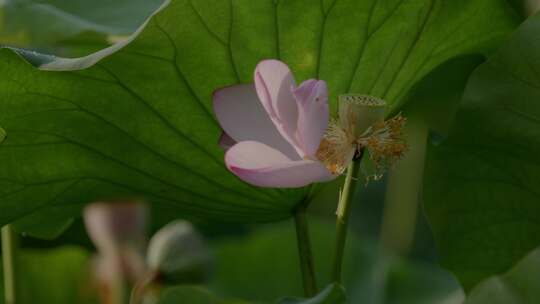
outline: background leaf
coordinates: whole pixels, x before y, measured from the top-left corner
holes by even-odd
[[[160,297],[158,304],[176,304],[180,303],[205,304],[246,304],[248,303],[236,300],[223,300],[218,298],[205,289],[198,287],[183,286],[167,288]]]
[[[0,45],[6,45],[35,48],[58,52],[66,54],[64,40],[76,37],[80,37],[82,33],[89,32],[102,34],[93,37],[100,37],[98,46],[106,45],[106,35],[129,35],[161,4],[163,0],[119,0],[113,1],[99,0],[95,1],[73,0],[68,1],[56,0],[5,0],[0,3]],[[59,45],[62,49],[56,49]],[[70,51],[68,55],[74,55]],[[99,49],[89,48],[96,51]],[[90,35],[85,35],[88,39]],[[90,41],[86,39],[86,44]]]
[[[2,213],[0,224],[55,206],[79,206],[96,200],[143,196],[172,218],[180,214],[214,219],[241,221],[272,221],[289,217],[291,209],[304,198],[305,190],[265,190],[253,188],[241,182],[225,170],[222,152],[216,143],[220,131],[211,111],[211,93],[217,88],[239,82],[250,82],[255,63],[265,58],[280,58],[291,66],[299,81],[314,76],[327,80],[331,89],[331,105],[335,109],[336,95],[347,92],[366,93],[386,98],[394,112],[406,102],[410,88],[437,66],[454,57],[468,53],[484,53],[496,45],[514,25],[515,17],[504,1],[482,0],[436,1],[432,0],[392,1],[349,0],[323,1],[314,5],[311,0],[278,1],[196,1],[176,0],[156,14],[143,29],[129,40],[90,56],[71,60],[37,55],[27,52],[18,52],[43,70],[36,70],[9,50],[0,50],[0,73],[7,76],[0,79],[0,123],[10,135],[0,149],[0,172]]]
[[[537,249],[531,253],[508,272],[503,275],[492,277],[482,282],[472,291],[465,304],[532,304],[537,303],[540,296],[540,291],[537,286],[540,286],[540,250]]]
[[[206,290],[198,287],[182,286],[167,289],[160,297],[159,304],[176,304],[180,303],[199,304],[247,304],[249,303],[239,300],[223,300],[218,298]],[[313,298],[309,299],[285,299],[273,302],[277,304],[346,304],[343,288],[337,285],[330,285]]]
[[[300,297],[303,293],[293,222],[285,222],[262,227],[245,236],[229,237],[214,242],[215,268],[214,275],[209,284],[209,288],[218,294],[233,298],[239,298],[255,301],[271,301],[281,295]],[[432,304],[441,302],[445,299],[462,295],[458,284],[449,273],[430,263],[398,258],[383,252],[374,240],[359,236],[351,231],[347,244],[344,268],[344,285],[349,303],[382,304]],[[331,281],[331,262],[333,251],[332,245],[335,235],[335,224],[331,221],[325,221],[315,217],[310,217],[310,229],[318,284],[321,289]],[[461,303],[457,301],[448,303]]]
[[[17,303],[26,304],[36,303],[37,298],[40,303],[47,304],[69,304],[78,303],[83,304],[98,303],[96,296],[97,292],[92,284],[90,279],[89,258],[87,252],[77,247],[62,247],[57,249],[41,250],[31,250],[27,249],[19,251],[16,260],[18,296]],[[3,295],[3,284],[0,285],[0,291]],[[4,298],[0,296],[0,303],[4,303]]]
[[[486,277],[506,271],[526,254],[540,244],[540,210],[538,186],[540,180],[538,158],[540,150],[540,104],[538,100],[540,96],[540,42],[536,38],[540,30],[540,17],[536,16],[526,22],[498,53],[477,69],[471,78],[466,91],[463,105],[458,114],[455,126],[449,137],[443,144],[429,148],[425,180],[425,207],[436,238],[443,264],[455,273],[466,288],[470,288]]]
[[[41,211],[22,218],[14,222],[12,226],[15,231],[23,235],[46,240],[52,240],[56,238],[66,231],[70,227],[74,220],[71,218],[66,218],[65,214],[69,211],[56,207],[52,207],[45,210]],[[76,212],[75,210],[70,212]]]
[[[284,299],[279,301],[278,304],[343,304],[347,303],[345,293],[345,291],[343,287],[337,284],[333,284],[321,290],[319,294],[314,297],[310,299],[296,299],[290,298]]]
[[[468,79],[475,68],[483,62],[484,58],[480,55],[470,55],[452,59],[437,68],[428,75],[428,77],[416,85],[411,92],[410,102],[404,107],[404,115],[408,118],[408,122],[415,119],[421,119],[429,128],[429,130],[439,135],[446,136],[454,122]]]

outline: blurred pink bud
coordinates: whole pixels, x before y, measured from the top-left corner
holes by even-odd
[[[134,281],[138,280],[142,276],[146,269],[143,254],[146,243],[146,232],[147,210],[146,206],[139,202],[128,202],[110,203],[99,202],[88,205],[84,211],[84,219],[87,231],[89,236],[98,250],[99,257],[97,261],[96,270],[99,279],[104,279],[118,275],[110,272],[120,272],[121,277],[126,277]]]

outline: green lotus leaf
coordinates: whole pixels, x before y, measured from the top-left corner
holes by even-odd
[[[536,37],[540,31],[540,15],[528,20],[497,53],[473,73],[466,89],[463,104],[458,112],[454,127],[447,139],[441,145],[432,145],[428,152],[425,175],[424,196],[427,215],[433,229],[443,264],[455,273],[467,290],[488,276],[505,272],[529,252],[540,245],[540,193],[537,188],[540,181],[540,164],[538,160],[540,149],[540,43]]]
[[[279,220],[289,217],[294,207],[305,199],[307,189],[279,190],[254,188],[243,183],[225,169],[222,150],[217,145],[220,129],[212,113],[211,96],[214,89],[233,84],[251,82],[255,65],[264,58],[278,58],[289,64],[299,81],[314,77],[326,80],[329,84],[331,107],[335,113],[337,95],[344,93],[370,94],[387,100],[391,112],[397,111],[407,102],[410,89],[432,70],[450,59],[470,53],[486,54],[501,41],[515,25],[516,18],[504,0],[387,0],[326,0],[315,3],[311,0],[267,1],[237,0],[175,0],[166,3],[130,38],[89,56],[72,59],[53,57],[20,50],[0,49],[0,123],[10,136],[0,147],[0,225],[53,207],[82,206],[88,202],[133,197],[144,197],[161,213],[231,221],[258,222]],[[66,208],[65,216],[73,216],[73,208]]]

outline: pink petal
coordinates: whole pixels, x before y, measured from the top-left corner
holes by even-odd
[[[143,248],[145,241],[145,233],[147,218],[147,210],[145,205],[140,202],[118,202],[114,203],[102,202],[93,203],[87,206],[84,210],[84,221],[89,236],[98,250],[103,254],[116,254],[119,248],[131,246],[135,248]]]
[[[259,101],[256,93],[255,88],[252,84],[246,84],[227,87],[216,91],[213,98],[213,103],[214,111],[219,122],[225,133],[229,135],[231,139],[237,142],[252,140],[262,142],[280,151],[293,159],[300,159],[299,155],[291,145],[280,133]]]
[[[107,282],[115,276],[130,278],[133,282],[138,280],[146,270],[146,266],[144,262],[143,253],[146,242],[146,226],[148,211],[145,205],[137,201],[127,201],[125,202],[98,202],[90,204],[84,209],[84,220],[88,234],[98,251],[100,257],[97,261],[96,268],[98,279],[102,280],[105,285],[111,282]]]
[[[109,255],[97,255],[92,258],[91,263],[93,270],[97,280],[104,286],[109,287],[116,281],[122,278],[122,260],[119,258],[114,258]]]
[[[257,65],[254,77],[257,93],[260,100],[270,117],[280,132],[293,146],[297,147],[294,136],[297,126],[298,114],[298,110],[295,99],[293,94],[293,90],[295,86],[295,81],[291,72],[287,65],[280,61],[276,60],[264,60]]]
[[[292,160],[279,151],[268,146],[262,143],[251,141],[245,141],[237,144],[228,150],[225,156],[225,161],[229,170],[244,181],[253,185],[262,187],[289,188],[302,187],[315,182],[321,182],[328,181],[335,178],[326,168],[323,164],[317,161],[307,160]]]
[[[293,92],[298,103],[299,113],[297,135],[297,141],[306,156],[315,157],[316,153],[329,122],[328,96],[326,82],[312,79],[304,82]]]

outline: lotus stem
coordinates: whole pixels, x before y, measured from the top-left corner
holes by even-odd
[[[2,249],[4,285],[5,304],[16,304],[16,286],[15,263],[15,259],[16,243],[15,236],[10,225],[5,225],[1,230]]]
[[[308,225],[305,206],[301,205],[296,208],[294,215],[296,230],[300,262],[305,297],[312,297],[317,294],[317,287],[314,263],[313,255],[312,253]]]
[[[333,263],[332,277],[334,282],[341,283],[342,279],[342,270],[343,258],[347,235],[348,227],[348,223],[351,207],[352,199],[354,195],[354,190],[356,189],[357,177],[359,172],[361,160],[363,153],[359,153],[361,154],[353,160],[348,167],[344,184],[340,197],[337,211],[336,234],[336,239]]]

